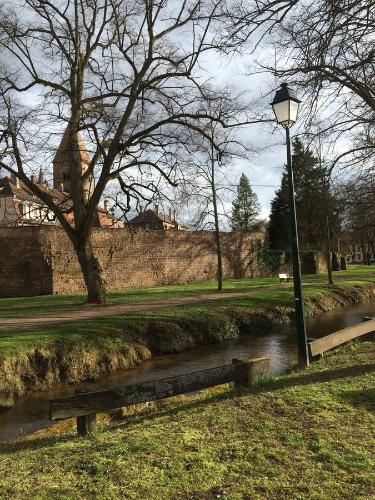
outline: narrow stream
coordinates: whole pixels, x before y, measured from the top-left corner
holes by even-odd
[[[281,372],[297,360],[297,351],[295,331],[293,326],[276,328],[264,335],[253,335],[243,336],[233,342],[221,344],[199,346],[189,351],[178,354],[161,356],[146,362],[140,366],[131,370],[119,371],[109,375],[98,382],[92,383],[85,383],[84,387],[93,391],[108,388],[112,388],[130,381],[134,382],[162,378],[187,372],[201,370],[231,362],[232,358],[240,358],[246,356],[255,357],[269,357],[271,362],[270,372],[275,373]],[[33,393],[18,400],[13,408],[0,412],[0,441],[11,441],[21,436],[49,426],[48,413],[48,401],[54,397],[73,395],[77,386],[61,386],[50,391]],[[363,316],[375,316],[375,302],[371,302],[343,308],[321,315],[313,319],[307,320],[307,331],[308,337],[317,338],[362,321]]]

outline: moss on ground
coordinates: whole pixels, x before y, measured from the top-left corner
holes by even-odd
[[[315,363],[308,370],[258,379],[252,388],[234,392],[223,386],[188,397],[180,397],[133,408],[124,420],[111,421],[106,415],[100,417],[98,430],[88,438],[75,437],[74,422],[69,420],[14,443],[0,445],[0,498],[13,500],[29,498],[42,499],[164,499],[369,499],[375,496],[374,456],[375,401],[374,382],[375,343],[358,341],[329,353],[323,362]]]

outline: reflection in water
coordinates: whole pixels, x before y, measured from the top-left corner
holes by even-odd
[[[149,361],[134,369],[125,371],[118,371],[106,377],[99,382],[85,384],[85,389],[98,390],[112,388],[130,381],[137,382],[153,379],[162,378],[192,371],[196,371],[232,362],[232,358],[251,357],[269,357],[271,369],[273,373],[281,372],[297,360],[297,348],[294,327],[277,327],[265,335],[253,335],[243,336],[234,342],[216,345],[200,346],[186,352],[174,355],[161,356]],[[50,425],[48,418],[48,401],[55,397],[73,394],[76,386],[62,386],[52,391],[34,393],[20,399],[13,408],[0,413],[0,441],[10,440]],[[362,321],[363,316],[370,316],[375,315],[375,303],[368,303],[349,307],[324,314],[314,319],[307,320],[308,338],[320,337],[345,327]]]

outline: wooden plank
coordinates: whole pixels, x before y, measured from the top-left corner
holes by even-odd
[[[371,319],[371,320],[349,327],[343,329],[321,338],[308,343],[310,356],[314,357],[355,338],[359,337],[366,334],[371,333],[375,331],[375,319]]]
[[[70,397],[60,398],[50,401],[50,419],[54,421],[65,418],[76,417],[108,411],[125,406],[152,401],[204,389],[233,381],[246,380],[251,377],[268,372],[269,366],[269,358],[258,358],[232,364],[157,380],[125,385],[119,388],[109,390],[79,394]]]

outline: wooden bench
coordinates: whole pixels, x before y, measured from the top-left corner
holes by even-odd
[[[270,362],[269,358],[256,358],[258,359],[243,360],[233,359],[232,364],[216,367],[206,370],[193,372],[157,380],[152,380],[140,383],[128,384],[118,388],[95,392],[90,392],[79,390],[73,396],[55,399],[50,401],[50,420],[54,421],[73,417],[77,417],[77,431],[79,435],[85,435],[95,428],[96,418],[96,413],[106,412],[130,405],[148,402],[196,391],[234,381],[234,386],[247,386],[251,384],[252,379],[258,375],[268,372]]]
[[[289,278],[290,280],[289,274],[285,273],[280,273],[279,275],[278,273],[279,280],[280,278],[280,283],[286,282],[289,283]]]

